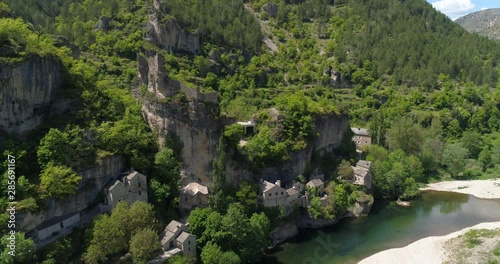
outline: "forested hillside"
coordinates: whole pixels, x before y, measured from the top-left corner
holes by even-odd
[[[260,121],[253,136],[243,135],[239,125],[225,126],[213,169],[214,195],[210,197],[210,208],[196,210],[188,217],[199,240],[199,257],[203,263],[259,263],[262,248],[270,245],[267,235],[271,228],[284,221],[281,212],[263,212],[255,208],[256,187],[254,182],[246,182],[235,188],[223,186],[225,160],[234,160],[255,170],[283,163],[298,151],[305,150],[318,135],[314,125],[315,118],[324,115],[348,115],[352,126],[370,128],[374,144],[366,149],[367,159],[373,161],[374,196],[394,199],[410,199],[418,196],[418,184],[438,179],[496,177],[500,171],[500,86],[499,79],[500,43],[469,33],[423,0],[252,0],[248,1],[198,0],[162,1],[160,23],[175,20],[185,32],[201,34],[201,50],[197,53],[165,49],[146,41],[148,15],[153,12],[153,1],[131,0],[55,0],[0,0],[0,63],[11,65],[30,56],[53,56],[62,62],[64,75],[63,84],[57,96],[75,100],[69,112],[49,118],[45,124],[23,135],[0,134],[0,153],[17,156],[17,190],[20,210],[35,212],[46,205],[46,199],[64,197],[72,194],[79,179],[75,172],[99,163],[104,158],[115,154],[124,157],[126,164],[147,175],[151,194],[150,205],[122,208],[112,215],[99,218],[91,229],[79,232],[35,253],[33,242],[20,233],[24,253],[14,261],[6,253],[6,243],[1,243],[1,263],[66,263],[70,260],[83,258],[87,263],[102,263],[130,252],[137,263],[145,262],[140,239],[156,242],[156,216],[163,224],[177,215],[181,161],[178,142],[168,139],[162,150],[141,112],[141,101],[132,97],[131,86],[137,75],[137,54],[158,53],[163,58],[168,78],[219,96],[217,118],[231,120],[247,120],[253,116]],[[343,215],[356,199],[357,189],[336,179],[342,172],[340,164],[354,164],[357,160],[349,136],[335,152],[316,158],[315,163],[333,183],[327,187],[328,206],[315,205],[308,212],[316,218],[331,219]],[[275,108],[283,117],[283,122],[270,122],[269,108]],[[114,224],[138,221],[140,225],[117,230]],[[0,163],[3,185],[8,184],[7,164]],[[104,244],[114,233],[119,232],[117,243]],[[168,263],[190,263],[188,258],[176,258]],[[3,193],[0,205],[6,207],[8,194]],[[4,227],[9,215],[3,213],[0,218]],[[172,100],[182,101],[184,97],[175,95]],[[245,146],[238,146],[241,139],[247,141]],[[309,177],[310,168],[301,177]],[[148,217],[139,220],[142,211]]]

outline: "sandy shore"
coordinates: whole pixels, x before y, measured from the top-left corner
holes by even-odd
[[[442,264],[446,259],[446,253],[443,247],[444,242],[450,239],[457,237],[471,229],[493,229],[500,228],[500,222],[492,222],[488,223],[482,223],[472,227],[466,228],[461,230],[444,236],[428,237],[417,241],[405,247],[391,249],[380,252],[362,260],[359,264],[399,264],[403,263],[408,264],[420,264],[424,263],[429,264]]]
[[[500,199],[500,178],[489,180],[481,180],[459,181],[448,181],[428,184],[427,188],[420,188],[420,190],[426,190],[445,191],[461,193],[468,194],[472,195],[478,198],[489,199]]]

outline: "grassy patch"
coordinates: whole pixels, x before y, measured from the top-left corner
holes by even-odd
[[[468,248],[472,248],[476,246],[481,244],[482,241],[481,238],[493,237],[494,236],[500,235],[500,229],[489,230],[485,229],[472,229],[464,234],[464,239],[466,244]]]
[[[495,256],[500,256],[500,243],[498,243],[496,247],[493,249],[492,254]]]

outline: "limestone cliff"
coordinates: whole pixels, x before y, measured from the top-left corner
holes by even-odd
[[[138,54],[139,66],[139,72],[137,80],[133,83],[133,95],[142,101],[142,112],[152,130],[158,133],[160,146],[164,144],[167,135],[171,135],[182,143],[182,160],[186,171],[183,185],[195,181],[207,186],[211,183],[209,176],[218,141],[222,128],[218,119],[217,93],[203,93],[197,88],[189,88],[181,82],[167,78],[168,74],[163,66],[161,55],[151,52],[143,56]]]
[[[201,35],[197,33],[188,32],[180,28],[176,20],[172,18],[164,18],[161,4],[159,0],[154,1],[153,9],[149,16],[149,19],[146,26],[146,30],[145,39],[168,51],[177,52],[181,51],[196,54],[201,51],[201,44],[200,39]]]
[[[254,175],[254,173],[246,169],[236,162],[228,159],[227,163],[226,172],[228,181],[236,186],[243,180],[257,177],[261,177],[271,182],[275,182],[279,180],[286,185],[288,184],[297,176],[304,173],[307,164],[311,162],[312,156],[314,152],[320,153],[324,151],[331,151],[338,147],[344,133],[349,127],[349,118],[345,115],[336,115],[332,114],[328,115],[317,116],[315,120],[315,124],[318,135],[314,142],[305,149],[291,154],[290,159],[279,166],[263,168],[258,175]]]
[[[61,85],[62,79],[60,71],[61,67],[60,61],[53,57],[41,57],[37,55],[33,55],[20,62],[11,64],[0,64],[0,129],[10,133],[20,133],[31,130],[41,124],[50,111],[50,107],[55,97],[57,88]]]
[[[83,215],[92,213],[83,210],[86,210],[92,209],[95,202],[104,185],[109,181],[114,180],[119,176],[124,166],[120,156],[110,156],[102,159],[101,163],[79,172],[77,174],[83,177],[79,184],[77,192],[73,195],[61,200],[49,199],[46,202],[46,207],[33,214],[32,213],[22,212],[18,215],[19,224],[21,230],[28,231],[33,230],[38,225],[44,221],[53,217],[64,215],[71,212],[84,211]],[[99,210],[94,210],[94,214],[99,212]]]

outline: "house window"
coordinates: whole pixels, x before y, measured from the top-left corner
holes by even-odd
[[[269,193],[269,197],[273,196],[272,195],[272,193]]]
[[[141,183],[139,181],[138,183],[138,187],[140,188],[141,187]]]
[[[141,195],[141,191],[140,192],[139,190],[138,195]]]
[[[188,241],[188,244],[190,244],[190,241]]]
[[[278,192],[276,192],[276,197],[278,194]]]
[[[60,227],[61,229],[64,228],[64,225],[62,221],[60,224]]]
[[[281,195],[283,195],[283,192],[281,192]]]

